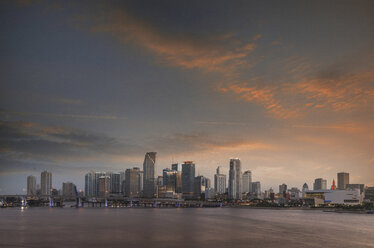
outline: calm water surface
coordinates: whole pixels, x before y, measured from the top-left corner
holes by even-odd
[[[76,209],[67,209],[32,208],[24,209],[9,208],[0,210],[0,247],[153,247],[202,247],[206,248],[215,247],[285,247],[289,248],[298,247],[374,247],[374,215],[348,214],[328,213],[320,211],[221,208],[213,209],[96,209],[92,208]]]

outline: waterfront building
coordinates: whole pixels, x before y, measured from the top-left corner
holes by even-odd
[[[253,182],[252,185],[252,193],[256,195],[254,196],[260,197],[261,195],[261,184],[258,180],[257,182]]]
[[[250,193],[252,190],[252,174],[250,170],[248,170],[244,172],[242,176],[242,192],[245,193]]]
[[[43,171],[41,174],[41,195],[43,196],[47,196],[51,195],[52,185],[52,173],[47,171]]]
[[[181,172],[176,170],[164,169],[163,172],[163,183],[165,187],[166,185],[166,191],[171,191],[177,193],[181,193],[182,182],[181,175],[182,174]]]
[[[370,202],[372,202],[373,204],[374,200],[374,187],[366,187],[364,193],[365,197],[365,201]]]
[[[74,183],[70,182],[65,182],[63,183],[62,184],[62,195],[65,200],[74,200],[76,197],[76,187]]]
[[[182,163],[182,190],[183,198],[188,199],[189,199],[193,198],[194,194],[194,190],[195,170],[195,164],[191,161],[185,161],[183,165]]]
[[[300,190],[298,188],[294,187],[290,188],[292,189],[288,189],[288,192],[287,190],[289,197],[290,195],[290,199],[298,199],[302,198],[302,194]]]
[[[36,184],[36,177],[31,175],[27,177],[27,195],[30,196],[36,196],[37,191]]]
[[[85,176],[85,196],[87,197],[91,197],[95,195],[95,186],[94,182],[95,174],[94,172],[88,172]]]
[[[320,178],[319,178],[315,179],[315,181],[313,187],[314,190],[326,190],[327,188],[327,180]]]
[[[343,172],[339,172],[341,173],[337,173],[337,182],[338,186],[337,184],[339,190],[342,190],[346,189],[346,185],[349,184],[349,173]]]
[[[205,200],[214,200],[216,195],[215,189],[213,188],[205,188]]]
[[[205,193],[205,188],[206,188],[205,184],[205,180],[204,176],[196,176],[194,180],[194,198],[197,199],[203,199],[202,194]]]
[[[110,192],[110,176],[105,175],[100,177],[99,176],[98,183],[98,197],[108,197]]]
[[[230,159],[230,163],[229,180],[228,187],[229,199],[235,200],[240,199],[242,199],[242,180],[241,163],[240,159],[235,158],[237,159]]]
[[[141,196],[143,192],[144,180],[144,175],[143,171],[139,171],[139,193]]]
[[[125,172],[125,196],[132,198],[133,197],[139,197],[139,188],[140,179],[139,181],[140,173],[140,172],[139,168],[135,167],[131,169],[127,169]]]
[[[93,181],[94,187],[94,196],[99,196],[99,178],[107,175],[106,174],[105,172],[95,172],[94,179],[94,183]]]
[[[308,184],[306,183],[305,182],[302,188],[302,192],[304,192],[308,190],[309,190]]]
[[[145,157],[143,165],[143,196],[146,198],[152,198],[154,197],[156,192],[155,188],[156,184],[155,180],[156,160],[156,152],[146,152]]]
[[[361,195],[363,193],[365,189],[365,185],[363,184],[347,184],[346,187],[347,190],[359,190],[360,192]]]
[[[324,204],[330,204],[334,205],[338,204],[353,205],[361,204],[363,200],[363,196],[364,195],[360,194],[359,190],[329,190],[326,189],[322,190],[314,190],[306,191],[305,194],[305,198],[310,199],[320,199],[324,201]]]
[[[115,194],[120,194],[122,190],[121,189],[121,174],[118,172],[112,172],[114,173],[110,173],[110,193]]]
[[[280,195],[284,195],[287,191],[287,185],[283,183],[282,185],[279,185],[279,193]]]
[[[218,165],[216,172],[216,174],[214,176],[214,188],[216,192],[216,193],[220,194],[224,194],[226,191],[226,175],[220,173],[220,168]]]

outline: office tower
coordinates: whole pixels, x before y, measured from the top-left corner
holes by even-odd
[[[156,185],[155,178],[155,170],[156,156],[156,152],[147,152],[144,159],[143,168],[144,177],[143,180],[143,196],[146,198],[153,198],[156,192],[155,189],[155,183]]]
[[[164,169],[163,170],[163,185],[165,185],[166,187],[168,177],[171,175],[172,170],[170,168],[166,168]]]
[[[143,171],[139,171],[139,193],[141,196],[143,192],[144,180],[144,175]]]
[[[27,195],[30,196],[36,196],[36,177],[34,176],[28,176],[27,179]]]
[[[100,176],[98,179],[98,197],[108,197],[110,192],[110,176],[109,176],[103,175],[105,176]]]
[[[121,192],[121,174],[119,172],[115,172],[110,174],[110,193],[115,194],[120,194]]]
[[[107,175],[106,174],[105,172],[95,172],[94,177],[94,183],[93,181],[94,187],[94,196],[99,196],[99,178]]]
[[[194,194],[194,189],[195,169],[195,164],[191,161],[185,161],[183,165],[182,163],[182,190],[183,196],[185,199],[189,199],[193,198]]]
[[[140,186],[139,188],[140,178],[140,169],[136,167],[135,167],[131,169],[127,169],[125,172],[125,196],[132,198],[133,197],[139,197],[139,193]]]
[[[203,183],[206,188],[211,188],[211,180],[209,178],[205,177],[204,178]]]
[[[306,184],[305,182],[302,188],[302,192],[308,191],[309,189],[307,182]]]
[[[365,201],[367,201],[373,203],[374,203],[374,187],[366,187],[364,192],[365,198],[364,197]]]
[[[250,170],[248,170],[244,172],[242,176],[242,192],[244,193],[248,193],[252,191],[252,175]]]
[[[313,187],[314,190],[326,190],[327,188],[327,180],[325,180],[321,178],[319,178],[315,179],[315,181]]]
[[[47,171],[43,171],[41,174],[41,195],[43,196],[47,196],[51,195],[52,185],[52,173]]]
[[[282,185],[279,185],[279,194],[285,194],[287,191],[287,185],[283,183]]]
[[[171,169],[174,171],[179,171],[179,165],[180,164],[176,163],[171,165]]]
[[[197,199],[202,199],[202,193],[205,193],[205,187],[206,189],[205,183],[206,181],[204,177],[202,176],[196,176],[194,180],[194,198]]]
[[[261,194],[261,186],[260,182],[256,181],[258,182],[253,182],[252,185],[252,194],[253,192],[256,196],[260,196]]]
[[[242,179],[241,164],[240,159],[230,159],[230,163],[229,180],[228,188],[229,194],[229,199],[241,199],[242,197]]]
[[[75,184],[71,182],[64,182],[62,185],[62,196],[63,196],[65,200],[72,200],[76,198],[76,191],[75,193],[76,188]]]
[[[85,196],[90,197],[94,196],[95,194],[95,187],[94,180],[95,176],[94,172],[88,172],[85,176]]]
[[[226,191],[226,175],[220,173],[220,168],[218,165],[216,172],[216,174],[214,176],[214,188],[216,192],[216,193],[220,194],[224,194]]]
[[[341,173],[337,173],[337,182],[338,186],[337,184],[339,190],[342,190],[346,189],[346,185],[349,184],[349,173],[343,172],[339,172]]]

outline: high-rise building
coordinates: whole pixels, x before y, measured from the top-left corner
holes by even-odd
[[[36,185],[36,177],[31,175],[27,177],[27,195],[30,196],[36,196],[36,190],[37,192]]]
[[[94,185],[95,173],[93,172],[88,172],[85,176],[85,196],[90,197],[94,196],[95,194],[95,183]]]
[[[241,163],[240,159],[230,159],[230,163],[229,180],[228,189],[229,195],[229,199],[242,199],[242,180]]]
[[[106,176],[100,176],[98,180],[98,197],[108,197],[110,192],[110,176]]]
[[[51,195],[52,185],[52,173],[47,171],[43,171],[41,174],[41,195],[43,196],[47,196]]]
[[[194,178],[194,198],[197,199],[203,199],[202,194],[203,193],[205,193],[205,187],[206,189],[205,182],[205,178],[202,176],[198,176]]]
[[[365,198],[364,197],[365,201],[366,201],[374,203],[374,187],[366,187],[364,192]]]
[[[315,181],[313,187],[314,190],[326,190],[327,188],[327,180],[320,178],[319,178],[315,179]]]
[[[256,196],[260,196],[261,194],[261,184],[258,180],[257,182],[253,182],[252,185],[252,194],[253,192]]]
[[[144,181],[144,175],[143,171],[139,171],[139,195],[142,195],[143,191]]]
[[[182,189],[183,197],[186,199],[190,199],[194,197],[194,189],[195,169],[195,164],[191,161],[185,161],[183,165],[182,163]]]
[[[106,174],[105,172],[95,172],[94,179],[94,196],[99,196],[99,178],[107,175]]]
[[[285,194],[287,191],[287,185],[283,183],[282,185],[279,185],[279,194]]]
[[[64,182],[62,185],[62,196],[63,196],[65,200],[72,200],[76,198],[75,191],[76,191],[76,187],[74,183],[70,182]]]
[[[110,193],[115,194],[120,194],[121,192],[121,174],[119,172],[115,172],[110,174]]]
[[[175,171],[179,171],[179,165],[180,164],[176,163],[171,165],[171,169]]]
[[[125,185],[126,183],[125,190],[125,196],[132,198],[133,197],[139,197],[140,192],[139,191],[140,187],[139,186],[140,182],[139,177],[140,179],[140,172],[139,168],[135,167],[131,169],[127,169],[125,172]]]
[[[307,182],[306,184],[305,182],[302,188],[302,192],[308,191],[309,189]]]
[[[250,170],[248,170],[244,172],[242,176],[242,189],[243,193],[248,193],[252,191],[252,174]]]
[[[346,185],[349,184],[349,173],[343,172],[339,172],[341,173],[337,173],[337,182],[338,186],[337,184],[339,190],[342,190],[346,189]]]
[[[156,192],[155,188],[156,188],[155,174],[156,152],[147,152],[144,159],[143,168],[144,177],[143,182],[143,196],[146,198],[153,198]]]
[[[171,170],[167,168],[163,170],[163,185],[165,186],[165,190],[169,192],[171,191],[177,193],[181,193],[181,172],[176,170]]]
[[[214,188],[216,193],[220,194],[224,194],[226,191],[226,175],[220,173],[220,168],[218,165],[216,172],[216,174],[214,176]]]

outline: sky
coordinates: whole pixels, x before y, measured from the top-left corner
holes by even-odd
[[[228,174],[230,158],[241,158],[243,172],[251,169],[254,181],[260,181],[263,191],[271,187],[277,191],[280,184],[301,188],[305,181],[311,188],[315,178],[325,178],[329,187],[337,172],[350,172],[350,183],[374,184],[374,1],[317,1],[275,1],[66,1],[17,0],[0,1],[0,194],[21,194],[25,192],[27,175],[35,175],[39,182],[41,171],[47,170],[53,173],[53,187],[60,190],[62,182],[71,181],[83,190],[85,172],[91,171],[123,171],[134,166],[142,168],[145,152],[156,151],[157,175],[174,162],[195,161],[197,173],[212,179],[217,166],[221,166],[224,173]]]

